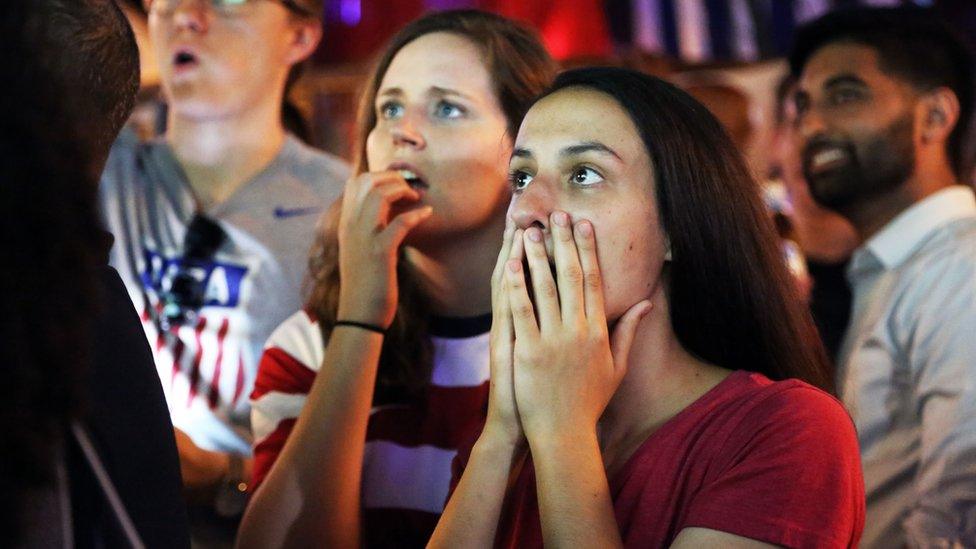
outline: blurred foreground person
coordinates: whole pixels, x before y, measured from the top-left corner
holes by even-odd
[[[151,354],[118,273],[106,264],[111,238],[98,225],[95,185],[111,144],[132,108],[139,79],[138,53],[130,29],[114,3],[100,0],[14,0],[3,3],[0,55],[5,74],[16,75],[7,82],[0,135],[2,231],[7,260],[0,276],[0,361],[4,366],[0,430],[5,435],[0,480],[4,544],[27,547],[185,547],[189,545],[174,438]]]
[[[971,188],[961,184],[969,172],[964,145],[973,107],[972,57],[945,26],[924,10],[906,9],[867,9],[833,13],[800,30],[790,64],[798,82],[796,96],[797,121],[805,177],[814,200],[848,218],[864,243],[853,254],[847,273],[854,294],[851,320],[840,353],[837,378],[839,393],[857,423],[867,496],[867,521],[863,540],[865,547],[969,547],[976,539],[976,233],[976,199]]]

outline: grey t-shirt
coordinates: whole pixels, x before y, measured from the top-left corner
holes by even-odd
[[[171,285],[173,275],[184,260],[184,237],[197,205],[182,169],[164,139],[140,143],[133,133],[125,132],[114,145],[100,184],[100,203],[107,228],[115,237],[110,262],[119,271],[140,317],[154,355],[174,426],[184,431],[203,449],[250,454],[249,398],[264,343],[273,329],[301,307],[301,285],[308,266],[308,251],[313,240],[318,216],[338,197],[349,174],[348,166],[337,158],[309,148],[290,135],[273,161],[223,202],[202,213],[217,221],[227,236],[212,260],[194,273],[205,281],[206,301],[196,321],[164,331],[159,328],[160,294]]]

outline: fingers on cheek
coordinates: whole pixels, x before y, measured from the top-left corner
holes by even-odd
[[[593,249],[593,228],[590,222],[585,220],[580,222],[575,226],[574,235],[578,248]]]

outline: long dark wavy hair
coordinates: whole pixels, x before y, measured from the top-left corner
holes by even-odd
[[[627,112],[639,132],[652,163],[659,219],[648,222],[659,223],[670,240],[672,260],[667,263],[666,286],[672,327],[681,345],[698,359],[729,369],[759,372],[772,379],[797,378],[830,392],[833,388],[827,358],[808,310],[803,306],[783,260],[775,230],[760,198],[759,189],[737,148],[715,117],[691,96],[663,80],[625,69],[613,68],[587,68],[565,72],[558,77],[546,96],[566,88],[585,88],[608,94]]]
[[[74,116],[65,106],[68,91],[61,87],[49,64],[42,63],[38,51],[55,52],[44,38],[49,36],[50,18],[37,0],[5,0],[0,19],[0,66],[6,76],[4,100],[0,104],[0,240],[3,244],[3,266],[0,270],[0,366],[4,375],[0,390],[0,430],[3,434],[4,450],[0,455],[0,530],[7,541],[15,545],[21,531],[22,512],[31,508],[25,499],[29,491],[52,481],[54,446],[62,437],[67,423],[81,411],[81,377],[89,358],[89,320],[97,310],[96,267],[108,248],[100,230],[95,202],[96,182],[90,166],[89,148],[82,146],[70,117]]]
[[[366,138],[377,122],[374,105],[379,86],[394,57],[405,45],[422,36],[438,32],[448,32],[466,38],[482,50],[484,62],[493,81],[499,102],[507,120],[508,135],[514,139],[522,118],[535,97],[551,83],[557,67],[535,33],[528,28],[500,16],[474,10],[455,10],[434,13],[412,22],[395,35],[375,64],[362,96],[357,124],[358,132],[354,173],[358,175],[368,170],[366,155]],[[384,341],[373,400],[375,404],[410,401],[420,397],[429,381],[431,365],[431,348],[427,331],[429,316],[427,301],[401,251],[397,272],[399,295],[397,311]],[[310,266],[311,294],[306,306],[319,320],[325,342],[329,339],[336,318],[340,285],[337,241],[338,202],[330,212],[311,252]]]

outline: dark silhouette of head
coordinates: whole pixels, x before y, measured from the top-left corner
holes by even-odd
[[[39,48],[35,60],[43,66],[65,91],[64,102],[77,126],[76,131],[89,149],[92,173],[99,174],[113,142],[131,113],[139,87],[139,54],[134,35],[127,19],[113,0],[37,0],[36,10],[47,20],[38,38]]]
[[[119,66],[71,66],[80,59],[113,59],[110,55],[92,55],[102,48],[94,43],[113,36],[106,28],[86,28],[116,23],[117,7],[110,1],[82,0],[6,0],[0,4],[0,65],[7,76],[4,99],[0,106],[0,239],[4,244],[4,268],[0,270],[0,358],[5,382],[0,387],[0,429],[7,447],[0,457],[0,527],[6,542],[17,546],[32,489],[44,489],[52,479],[55,451],[69,421],[82,411],[83,380],[90,344],[89,322],[98,308],[96,273],[106,254],[104,233],[100,230],[95,200],[96,182],[93,138],[96,132],[102,155],[127,114],[133,91],[115,90],[102,75],[114,73]],[[111,93],[120,103],[96,94]]]

